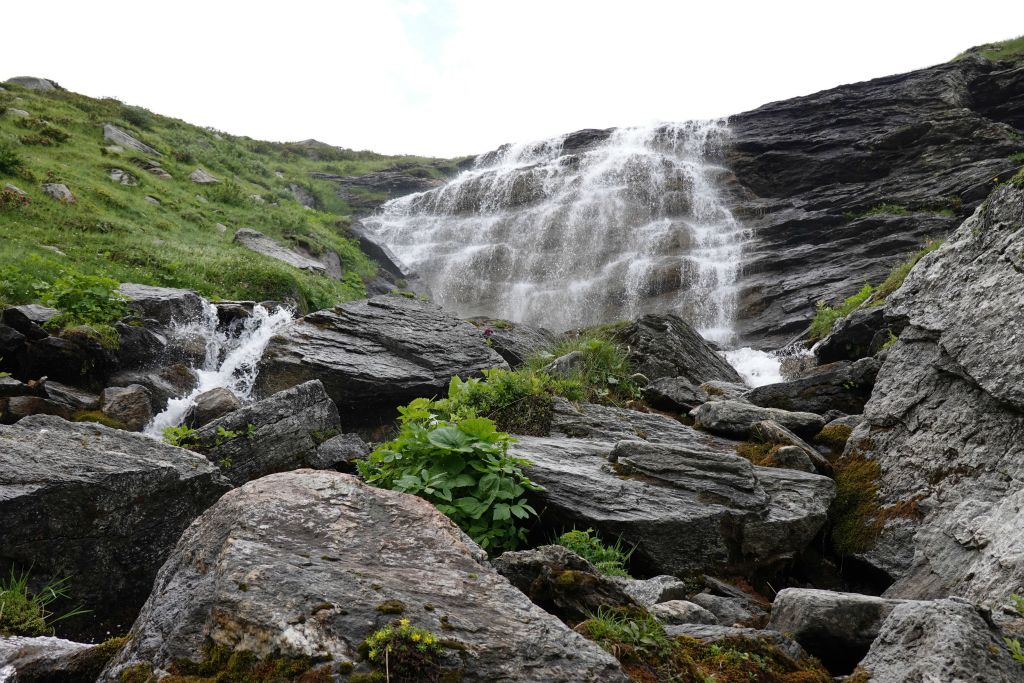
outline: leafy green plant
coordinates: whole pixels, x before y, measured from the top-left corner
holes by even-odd
[[[440,656],[443,650],[440,639],[433,633],[428,630],[411,625],[409,619],[401,619],[370,634],[364,643],[367,659],[385,672],[386,680],[396,683],[432,683],[438,681],[441,671]]]
[[[517,434],[543,436],[549,434],[552,418],[552,400],[554,395],[577,394],[579,389],[574,382],[555,379],[545,373],[525,368],[512,371],[497,369],[485,370],[483,380],[474,378],[464,381],[454,377],[449,387],[449,411],[458,413],[461,409],[472,409],[475,414],[494,420],[499,430]]]
[[[607,575],[629,577],[626,566],[633,550],[624,550],[620,539],[610,546],[603,543],[590,528],[583,530],[575,530],[562,534],[555,543],[572,551],[590,562],[602,573]]]
[[[58,310],[60,314],[49,321],[48,326],[59,329],[72,325],[110,325],[127,315],[128,311],[125,299],[118,291],[119,282],[109,278],[81,274],[69,270],[50,283],[40,283],[36,288],[41,302]]]
[[[163,430],[162,435],[164,441],[172,445],[184,448],[188,448],[197,444],[197,430],[184,425],[167,427]]]
[[[29,576],[27,572],[16,574],[12,568],[9,578],[0,582],[0,636],[37,636],[52,635],[56,624],[66,619],[86,613],[85,609],[75,608],[58,615],[49,608],[54,602],[69,598],[69,578],[51,580],[36,593],[29,588]]]
[[[671,644],[660,622],[645,611],[606,607],[602,607],[576,628],[613,655],[620,656],[623,647],[649,653],[665,654],[670,650]]]
[[[491,552],[514,549],[525,540],[526,531],[517,524],[537,514],[524,497],[527,490],[541,490],[523,474],[530,461],[508,455],[508,446],[515,442],[509,435],[496,429],[494,422],[486,418],[472,416],[472,411],[443,420],[435,402],[425,399],[417,399],[399,410],[401,427],[396,439],[381,445],[364,460],[357,463],[360,474],[373,485],[416,495],[429,501],[450,518],[483,548]]]
[[[1024,663],[1024,648],[1018,639],[1006,637],[1004,641],[1013,659],[1017,662]],[[1015,610],[1019,615],[1024,616],[1024,597],[1012,593],[1011,598]]]
[[[1017,152],[1009,155],[1008,159],[1015,163],[1024,164],[1024,151],[1020,151],[1022,152]]]

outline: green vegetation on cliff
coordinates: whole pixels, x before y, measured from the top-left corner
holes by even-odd
[[[979,55],[985,58],[993,61],[1010,60],[1018,60],[1024,58],[1024,36],[1019,36],[1012,39],[982,45],[971,48],[957,56],[956,60],[963,59],[971,55]]]
[[[111,99],[94,99],[63,90],[39,92],[6,83],[0,101],[0,303],[22,303],[41,299],[40,286],[64,276],[88,275],[162,286],[187,287],[214,299],[294,299],[301,308],[321,308],[365,295],[363,283],[378,270],[348,234],[350,207],[329,181],[310,178],[312,171],[350,176],[399,167],[412,174],[439,177],[451,170],[447,162],[411,157],[391,157],[330,147],[319,143],[269,143],[201,128]],[[284,244],[316,255],[330,249],[339,255],[344,275],[340,281],[308,272],[252,252],[232,241],[235,229],[253,228]],[[103,138],[106,123],[118,127],[157,152],[149,154]],[[57,201],[43,192],[44,183],[66,184],[75,201]],[[197,168],[207,171],[222,182],[200,185],[189,178]],[[307,209],[294,199],[293,185],[314,199],[317,210]]]

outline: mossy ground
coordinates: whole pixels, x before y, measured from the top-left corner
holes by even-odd
[[[353,176],[398,166],[440,177],[450,167],[449,162],[413,157],[391,157],[334,148],[262,142],[205,129],[107,99],[94,99],[66,91],[36,92],[5,83],[0,102],[0,187],[11,182],[29,195],[29,203],[0,201],[0,303],[23,303],[37,299],[36,284],[55,280],[63,272],[76,272],[147,284],[191,288],[210,298],[294,300],[304,309],[322,308],[365,295],[363,281],[376,273],[376,266],[347,235],[350,208],[328,181],[309,178],[313,171]],[[235,228],[252,227],[286,244],[303,246],[316,253],[330,248],[338,253],[347,276],[340,282],[303,271],[246,250],[231,241]],[[140,168],[134,159],[151,157],[127,148],[121,153],[107,152],[101,127],[112,122],[163,154],[155,159],[173,178],[164,180]],[[40,185],[46,182],[66,183],[78,201],[66,205],[45,196]],[[308,210],[295,201],[288,185],[300,184],[316,197],[323,210]],[[209,187],[193,183],[188,175],[199,166],[225,181]],[[109,171],[115,168],[130,172],[138,181],[133,187],[110,180]],[[30,112],[29,120],[1,111],[12,108]],[[229,227],[223,235],[215,226],[219,223]]]
[[[334,679],[327,667],[317,666],[309,657],[259,657],[251,652],[234,650],[225,646],[209,645],[204,649],[201,661],[196,662],[186,659],[178,659],[169,668],[169,675],[159,679],[161,683],[328,683]],[[156,683],[157,677],[150,666],[139,664],[121,672],[119,683]]]

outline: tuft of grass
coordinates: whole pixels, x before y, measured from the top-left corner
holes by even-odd
[[[857,450],[836,460],[834,464],[834,475],[836,486],[836,496],[829,511],[832,546],[841,557],[867,551],[874,546],[882,529],[881,509],[878,499],[878,485],[881,474],[880,466],[876,460],[868,458]]]
[[[534,371],[541,371],[555,359],[574,352],[579,353],[579,364],[566,379],[568,383],[562,384],[563,396],[569,400],[622,406],[639,398],[640,389],[631,378],[633,371],[625,350],[618,344],[605,336],[602,330],[590,330],[561,342],[547,352],[536,355],[527,360],[527,368]]]
[[[1011,60],[1014,61],[1024,58],[1024,36],[1020,36],[1015,38],[993,43],[985,44],[971,48],[957,56],[954,61],[960,60],[972,55],[979,55],[986,59],[993,61]]]
[[[556,544],[569,549],[590,562],[600,572],[605,575],[629,577],[630,575],[626,568],[632,550],[625,550],[621,544],[621,540],[617,540],[614,545],[605,545],[590,528],[583,530],[574,530],[564,533],[556,540]]]
[[[890,295],[900,288],[909,273],[921,258],[941,247],[945,239],[929,241],[923,248],[916,252],[907,260],[896,266],[878,287],[875,293],[875,304],[881,303]]]
[[[1024,187],[1024,169],[1020,169],[1010,180],[1009,183],[1015,187]]]
[[[773,455],[786,444],[767,442],[748,441],[737,444],[735,449],[738,455],[748,460],[754,465],[768,467],[774,466]]]
[[[812,321],[809,334],[812,340],[822,339],[828,335],[837,321],[847,316],[868,300],[874,292],[874,288],[869,284],[865,283],[861,290],[846,299],[837,307],[830,306],[824,301],[817,302],[815,316]]]
[[[31,637],[53,635],[55,625],[64,620],[86,613],[85,609],[75,608],[60,614],[50,609],[52,604],[60,600],[66,600],[69,596],[69,578],[64,578],[51,580],[38,591],[33,591],[29,586],[29,576],[27,572],[19,574],[12,569],[9,578],[0,582],[0,636],[26,636]]]
[[[1008,159],[1015,163],[1024,164],[1024,151],[1020,151],[1022,152],[1017,152],[1009,155]]]
[[[814,438],[814,442],[822,444],[834,451],[842,451],[852,432],[852,428],[847,425],[839,424],[824,427]]]
[[[109,416],[97,410],[98,411],[77,411],[72,416],[72,421],[77,422],[89,422],[99,424],[116,429],[126,430],[127,426],[121,420]]]

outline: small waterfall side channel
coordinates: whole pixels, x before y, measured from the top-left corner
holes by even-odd
[[[200,319],[176,326],[173,331],[174,335],[199,337],[205,341],[206,351],[202,365],[193,369],[199,379],[196,388],[186,396],[171,399],[166,409],[156,415],[144,432],[149,436],[160,439],[165,428],[179,425],[199,394],[221,386],[232,391],[243,404],[251,402],[259,362],[270,339],[289,325],[295,316],[288,308],[277,308],[272,311],[258,304],[253,308],[252,315],[224,329],[219,329],[216,308],[207,302],[204,314]]]
[[[721,165],[722,149],[730,131],[723,120],[617,129],[580,145],[571,135],[531,143],[507,145],[477,158],[473,166],[440,188],[391,200],[363,223],[424,281],[436,302],[464,317],[491,316],[562,331],[637,317],[645,313],[672,312],[691,322],[703,336],[729,350],[725,355],[750,385],[780,381],[778,360],[752,348],[738,349],[734,325],[743,248],[752,235],[730,212],[719,184],[728,171]]]

